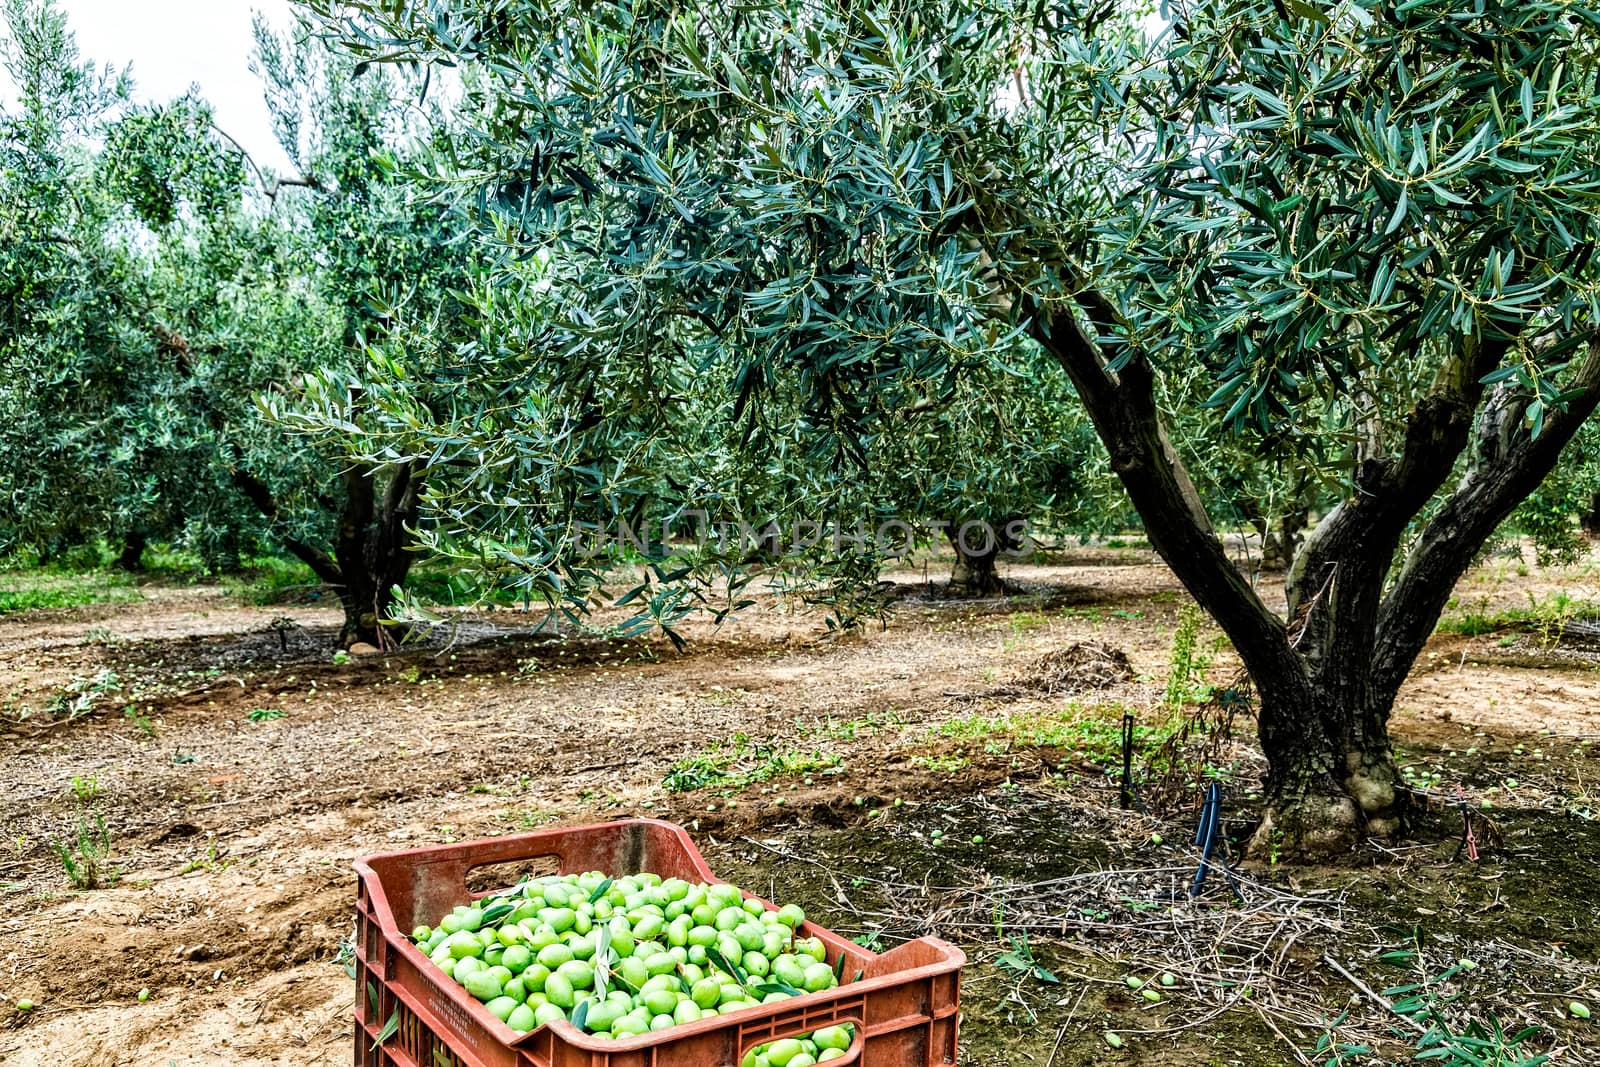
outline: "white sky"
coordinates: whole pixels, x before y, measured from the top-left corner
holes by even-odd
[[[292,25],[291,0],[59,0],[84,57],[100,65],[132,66],[136,98],[143,102],[162,102],[181,95],[194,84],[215,109],[217,125],[243,144],[258,164],[285,174],[293,168],[276,142],[258,81],[248,68],[253,47],[252,18],[260,10],[281,30]]]

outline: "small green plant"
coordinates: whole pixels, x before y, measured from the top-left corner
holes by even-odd
[[[912,757],[911,763],[915,766],[938,773],[951,774],[958,772],[968,766],[970,762],[967,758],[957,755],[928,755],[924,754]]]
[[[866,932],[852,938],[852,942],[875,954],[880,954],[884,952],[886,947],[879,932]]]
[[[51,844],[72,886],[79,890],[91,890],[116,884],[117,871],[109,865],[110,839],[104,817],[96,814],[92,823],[86,819],[79,819],[74,842]]]
[[[85,807],[92,807],[98,800],[101,792],[97,776],[93,775],[86,776],[74,776],[72,780],[72,787],[74,795],[79,804]]]
[[[1349,1012],[1344,1012],[1326,1025],[1326,1029],[1316,1045],[1308,1053],[1318,1067],[1353,1067],[1372,1052],[1370,1045],[1341,1041],[1336,1035],[1337,1030],[1349,1020]]]
[[[113,670],[107,667],[91,677],[75,677],[60,691],[53,696],[47,706],[48,713],[57,719],[75,720],[92,711],[102,696],[120,691],[123,687],[122,678]]]
[[[74,889],[89,890],[115,885],[117,872],[108,861],[111,849],[110,835],[104,816],[96,809],[101,793],[97,777],[91,776],[73,777],[72,788],[79,809],[73,838],[66,842],[51,842],[51,847]]]
[[[1211,688],[1206,682],[1206,673],[1215,657],[1215,648],[1208,650],[1201,647],[1200,638],[1202,615],[1200,609],[1195,604],[1185,604],[1180,608],[1178,623],[1173,635],[1168,678],[1162,706],[1170,713],[1177,715],[1189,702],[1202,703],[1210,698]]]
[[[518,830],[527,831],[548,825],[557,820],[557,816],[543,812],[535,808],[526,808],[521,810],[513,809],[506,812],[504,818]]]
[[[339,942],[334,962],[341,967],[353,982],[357,979],[356,963],[357,957],[357,943],[354,929]]]
[[[1452,990],[1452,983],[1459,977],[1476,969],[1476,963],[1462,959],[1436,975],[1430,975],[1422,950],[1422,931],[1415,931],[1413,945],[1385,953],[1380,958],[1387,964],[1414,970],[1415,980],[1384,989],[1382,995],[1390,1001],[1394,1013],[1412,1021],[1421,1032],[1415,1043],[1417,1059],[1433,1061],[1444,1067],[1538,1067],[1551,1061],[1550,1054],[1533,1052],[1524,1046],[1542,1032],[1530,1026],[1514,1033],[1507,1031],[1494,1015],[1480,1020],[1462,1009],[1463,994]]]
[[[1530,614],[1541,645],[1547,648],[1553,648],[1558,644],[1568,623],[1583,610],[1584,605],[1562,590],[1558,590],[1542,601],[1530,591],[1528,595],[1530,606]]]
[[[199,870],[212,871],[226,870],[228,864],[220,859],[215,840],[211,839],[208,843],[207,849],[204,857],[189,861],[179,872],[185,875]]]
[[[1037,962],[1025,932],[1020,936],[1012,935],[1005,939],[1011,945],[1011,950],[998,956],[995,961],[997,966],[1021,977],[1028,977],[1050,984],[1060,984],[1060,978]]]
[[[155,737],[156,731],[153,722],[147,713],[141,711],[136,704],[129,703],[124,709],[124,715],[127,720],[144,734],[150,737]]]
[[[259,724],[284,718],[287,713],[281,709],[271,708],[255,708],[248,713],[248,718],[251,723]]]

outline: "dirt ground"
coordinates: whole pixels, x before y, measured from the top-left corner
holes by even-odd
[[[1155,725],[1184,596],[1168,571],[1143,550],[1092,548],[1009,570],[1017,595],[1004,601],[946,601],[910,568],[888,627],[830,639],[821,616],[772,602],[716,630],[695,630],[688,648],[545,629],[515,611],[466,618],[423,648],[347,660],[333,651],[338,619],[325,607],[243,607],[212,587],[143,587],[140,602],[0,618],[0,1062],[15,1067],[161,1067],[349,1064],[354,986],[335,959],[351,928],[352,859],[365,854],[633,815],[660,815],[688,825],[720,874],[802,904],[837,930],[882,944],[934,933],[967,949],[963,1064],[1321,1064],[1319,1038],[1375,1047],[1347,1063],[1404,1061],[1401,1024],[1369,996],[1408,977],[1378,960],[1381,950],[1418,944],[1422,973],[1472,961],[1440,991],[1461,995],[1445,1015],[1539,1027],[1527,1046],[1566,1064],[1600,1063],[1600,1030],[1568,1015],[1574,999],[1600,1009],[1600,885],[1593,868],[1600,851],[1600,651],[1559,637],[1559,622],[1600,597],[1596,562],[1555,570],[1494,558],[1463,581],[1452,616],[1500,617],[1486,632],[1440,631],[1401,697],[1394,728],[1409,775],[1430,800],[1414,842],[1338,870],[1266,865],[1245,870],[1238,903],[1219,886],[1188,903],[1197,790],[1150,782],[1151,813],[1119,811],[1105,750],[1125,711]],[[116,880],[109,888],[73,891],[53,847],[103,816]],[[1243,832],[1260,755],[1240,740],[1208,752],[1229,791],[1229,832]],[[1481,860],[1456,862],[1457,788],[1474,809]],[[1040,657],[1079,645],[1088,649],[1041,685]],[[1225,688],[1237,668],[1220,650],[1206,677]]]

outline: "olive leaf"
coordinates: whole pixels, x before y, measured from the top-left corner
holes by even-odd
[[[376,1050],[398,1032],[400,1024],[400,1010],[397,1006],[385,1025],[376,1036],[369,1050]]]

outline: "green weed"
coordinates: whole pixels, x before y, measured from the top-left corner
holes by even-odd
[[[1584,598],[1575,597],[1563,590],[1558,590],[1539,598],[1529,591],[1527,608],[1513,608],[1490,612],[1488,598],[1481,598],[1471,606],[1464,609],[1453,599],[1450,604],[1451,611],[1439,623],[1437,630],[1472,637],[1507,630],[1512,630],[1536,635],[1542,645],[1548,648],[1559,644],[1566,626],[1574,619],[1600,615],[1600,603]]]
[[[1414,971],[1414,979],[1381,991],[1395,1014],[1412,1022],[1420,1033],[1414,1040],[1418,1060],[1427,1060],[1446,1067],[1538,1067],[1551,1061],[1551,1055],[1532,1051],[1525,1046],[1542,1031],[1531,1027],[1511,1033],[1494,1015],[1477,1019],[1463,1003],[1464,994],[1455,987],[1463,976],[1477,968],[1471,960],[1461,960],[1436,975],[1431,974],[1421,951],[1421,931],[1415,934],[1415,946],[1389,951],[1380,957],[1384,963]],[[1362,1046],[1336,1044],[1330,1032],[1312,1052],[1326,1063],[1340,1066],[1372,1051]]]
[[[101,792],[97,777],[90,775],[72,778],[72,790],[78,809],[73,837],[65,842],[49,842],[72,887],[79,890],[91,890],[114,885],[119,873],[110,863],[111,842],[106,820],[98,808]]]
[[[72,720],[82,717],[94,709],[102,696],[117,693],[124,687],[121,677],[112,669],[106,668],[91,677],[76,676],[50,699],[46,707],[47,713],[54,718]]]
[[[924,755],[912,756],[912,765],[938,773],[949,774],[955,773],[970,765],[970,760],[964,757],[953,755]]]
[[[124,715],[127,720],[144,734],[153,738],[156,734],[154,723],[146,712],[141,712],[137,705],[129,703],[124,709]]]
[[[265,606],[303,601],[321,588],[322,583],[306,565],[296,560],[273,557],[263,557],[252,561],[246,569],[238,574],[227,576],[222,585],[229,596],[244,603]]]
[[[842,757],[819,750],[806,751],[754,743],[743,733],[676,762],[663,779],[663,785],[669,792],[685,792],[708,787],[738,788],[779,777],[833,771],[842,765]]]
[[[1105,768],[1108,773],[1121,770],[1121,719],[1126,709],[1120,705],[1082,706],[1075,704],[1058,713],[1002,714],[986,713],[960,717],[946,721],[929,732],[929,740],[942,739],[963,742],[981,742],[986,752],[999,755],[1015,747],[1056,748],[1071,751],[1075,758]],[[1135,726],[1135,743],[1140,746],[1163,741],[1167,731],[1140,724]]]
[[[1188,703],[1203,703],[1210,699],[1212,690],[1206,680],[1206,674],[1214,659],[1219,646],[1208,649],[1202,647],[1200,641],[1202,614],[1197,605],[1185,604],[1180,608],[1178,624],[1173,635],[1168,678],[1162,705],[1170,714],[1177,715]]]

